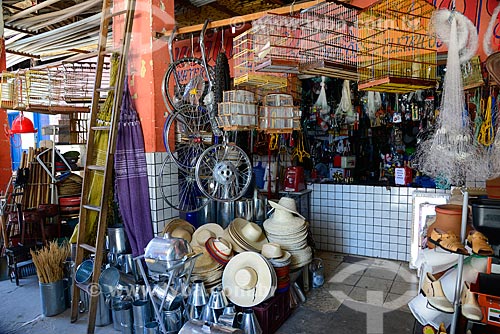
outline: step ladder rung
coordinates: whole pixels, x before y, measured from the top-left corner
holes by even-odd
[[[94,126],[90,128],[93,130],[96,131],[108,131],[112,128],[109,126]]]
[[[96,250],[96,248],[95,247],[88,244],[83,243],[79,245],[81,246],[80,247],[90,252],[95,254]]]
[[[100,212],[101,210],[102,209],[98,206],[91,205],[85,204],[87,205],[83,205],[83,209],[84,208],[91,211]]]
[[[86,167],[90,170],[97,171],[105,171],[105,166],[93,165],[89,165]]]
[[[127,10],[119,10],[121,11],[116,11],[109,14],[105,16],[105,19],[107,19],[117,16],[126,14],[129,11]]]
[[[107,87],[103,87],[94,89],[98,92],[108,92],[114,90],[115,88],[114,86],[111,86]]]

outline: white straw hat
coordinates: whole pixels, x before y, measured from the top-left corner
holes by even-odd
[[[213,223],[209,223],[200,226],[192,235],[191,246],[204,246],[207,240],[212,237],[219,237],[223,235],[224,229],[220,225]]]
[[[272,207],[276,209],[283,210],[296,215],[302,218],[302,219],[306,219],[297,211],[296,204],[296,203],[294,199],[289,197],[281,197],[279,201],[277,202],[270,200],[269,203]]]
[[[270,242],[270,243],[263,244],[261,253],[265,258],[270,259],[274,259],[279,258],[283,256],[283,253],[280,245],[277,243]]]
[[[232,234],[234,241],[247,250],[258,251],[259,253],[262,248],[262,245],[268,242],[268,241],[260,226],[254,223],[241,218],[236,218],[230,223],[229,230]]]
[[[262,255],[254,252],[247,251],[239,254],[232,258],[224,269],[222,280],[224,291],[228,299],[236,305],[243,307],[252,307],[259,304],[272,296],[276,290],[277,282],[276,274],[272,267]]]
[[[182,234],[180,230],[180,229],[184,229],[186,231],[190,234],[190,236],[194,233],[195,229],[195,227],[185,220],[180,218],[173,218],[167,222],[163,230],[163,233],[170,233],[172,236],[177,237],[172,233],[176,230],[178,235]]]

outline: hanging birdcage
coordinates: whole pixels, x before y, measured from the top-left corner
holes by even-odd
[[[357,80],[358,25],[357,13],[358,9],[347,4],[334,2],[324,2],[309,8],[301,12],[300,16],[302,24],[301,31],[300,55],[301,57],[299,71],[304,74],[328,76],[338,78],[350,80]]]
[[[358,70],[359,76],[358,89],[363,90],[370,90],[382,92],[404,93],[426,88],[435,87],[437,62],[436,37],[428,32],[431,16],[435,8],[432,4],[425,0],[380,0],[360,12],[358,21],[359,27],[359,37]]]
[[[484,85],[484,82],[482,73],[481,64],[479,56],[474,56],[468,61],[461,65],[461,70],[464,90],[473,89]]]
[[[0,103],[0,107],[6,109],[13,109],[15,101],[15,75],[12,73],[6,72],[1,73],[0,92],[0,96],[1,98]]]
[[[281,73],[266,73],[256,72],[254,34],[252,28],[233,38],[233,42],[234,78],[234,85],[245,89],[268,91],[281,89],[287,86],[287,79],[285,74]]]
[[[299,108],[293,105],[293,96],[286,94],[267,94],[264,100],[264,106],[260,107],[259,125],[258,129],[267,133],[290,133],[294,130],[300,130],[300,124],[301,112]]]
[[[225,91],[223,94],[223,102],[218,104],[218,118],[217,116],[218,125],[226,131],[245,130],[255,129],[257,125],[257,107],[254,94],[251,92],[243,90],[235,90],[231,91]]]
[[[298,74],[298,69],[300,56],[301,24],[300,17],[288,15],[271,14],[267,14],[252,22],[252,28],[254,43],[254,52],[255,70],[260,72],[289,73]]]

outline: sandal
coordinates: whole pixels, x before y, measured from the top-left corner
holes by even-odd
[[[477,255],[484,256],[490,256],[494,254],[493,250],[489,244],[488,245],[488,240],[481,232],[475,231],[471,231],[467,237],[467,244],[472,248],[472,252]]]
[[[438,246],[447,251],[454,253],[466,255],[470,255],[469,253],[460,240],[460,238],[452,232],[443,232],[438,230],[434,227],[428,240],[432,243]]]

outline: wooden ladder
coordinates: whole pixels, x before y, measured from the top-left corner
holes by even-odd
[[[93,334],[95,329],[96,315],[99,296],[95,289],[98,285],[103,259],[108,210],[109,205],[108,200],[112,185],[112,174],[117,131],[125,78],[126,74],[126,67],[135,10],[136,0],[126,0],[126,10],[112,10],[112,0],[103,0],[102,15],[100,25],[100,34],[97,51],[81,56],[71,57],[65,61],[74,62],[93,57],[97,57],[97,64],[86,150],[86,160],[84,168],[84,177],[82,189],[75,266],[78,267],[83,261],[85,252],[95,254],[91,284],[86,286],[74,282],[73,289],[71,311],[71,323],[78,319],[80,295],[81,288],[90,294],[87,334]],[[104,66],[110,63],[112,58],[118,55],[116,82],[113,86],[105,87],[101,85]],[[121,29],[119,47],[115,48],[107,48],[109,27],[113,19],[117,21],[117,17],[123,18]],[[109,123],[104,124],[99,119],[101,104],[101,94],[109,94],[114,91],[114,97],[111,109]],[[89,233],[88,229],[90,224],[97,224],[97,230],[94,245],[90,244],[93,233]],[[107,135],[107,141],[98,141]],[[103,182],[95,182],[96,176]],[[116,39],[118,34],[113,33]]]

